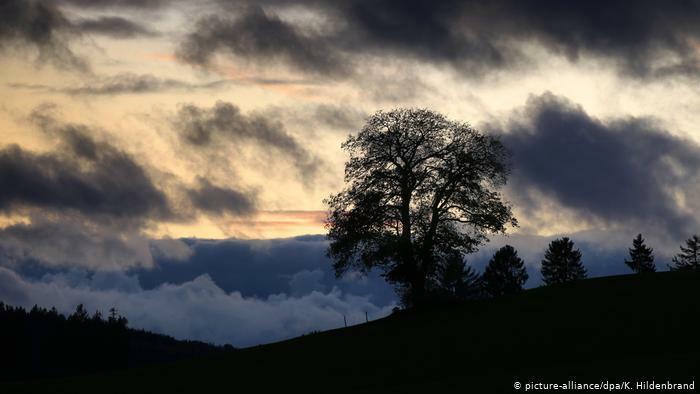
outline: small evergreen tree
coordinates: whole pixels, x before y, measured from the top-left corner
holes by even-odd
[[[686,247],[680,246],[681,252],[675,256],[672,260],[675,265],[676,266],[670,267],[672,271],[679,271],[700,270],[700,238],[698,235],[694,235],[686,241]]]
[[[483,279],[486,292],[491,296],[494,297],[515,293],[522,290],[522,287],[528,279],[528,275],[524,266],[523,260],[517,255],[517,251],[511,245],[505,245],[496,252],[489,262],[484,272]]]
[[[633,247],[629,249],[630,260],[625,260],[625,264],[629,266],[635,273],[642,273],[655,272],[656,268],[654,262],[653,249],[646,246],[641,234],[637,234],[639,235],[633,239]]]
[[[459,253],[451,253],[437,266],[434,282],[435,291],[450,298],[464,300],[477,299],[483,297],[483,285],[481,277],[473,268],[467,265]]]
[[[569,282],[586,278],[587,274],[586,268],[583,265],[581,259],[582,255],[580,250],[573,248],[574,243],[567,237],[554,240],[550,243],[548,248],[542,261],[541,271],[543,282],[547,285]]]

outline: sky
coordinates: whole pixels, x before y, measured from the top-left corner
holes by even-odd
[[[201,0],[5,0],[0,3],[0,300],[17,305],[53,305],[67,313],[83,302],[90,309],[118,307],[134,326],[188,339],[247,346],[341,326],[345,315],[351,325],[388,314],[397,302],[391,288],[376,273],[335,278],[325,252],[323,199],[342,189],[345,154],[339,145],[377,111],[402,107],[431,109],[501,139],[512,155],[513,171],[503,192],[520,225],[494,237],[467,261],[481,271],[495,249],[507,243],[516,247],[530,271],[529,288],[541,284],[538,268],[546,245],[554,238],[569,235],[580,249],[591,276],[627,273],[623,260],[633,237],[641,232],[656,252],[658,267],[663,270],[684,239],[700,231],[700,83],[700,1],[443,1]]]

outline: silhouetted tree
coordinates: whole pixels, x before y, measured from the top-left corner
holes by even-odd
[[[450,255],[444,260],[439,262],[434,276],[430,282],[431,283],[430,290],[438,294],[457,300],[469,300],[483,298],[483,284],[481,276],[469,266],[467,266],[461,254],[457,252]]]
[[[96,323],[102,323],[103,321],[103,319],[101,311],[97,310],[96,310],[92,317],[92,321]]]
[[[75,312],[68,317],[68,320],[74,322],[78,322],[80,323],[85,322],[89,319],[89,315],[86,309],[82,303],[77,305]]]
[[[700,270],[700,237],[697,235],[693,235],[692,237],[686,240],[686,247],[680,245],[681,252],[675,256],[671,261],[676,265],[669,268],[674,271]]]
[[[523,260],[517,255],[517,251],[511,245],[505,245],[496,252],[489,262],[483,274],[483,279],[486,292],[493,297],[511,294],[521,291],[523,286],[529,277],[524,266]]]
[[[376,267],[384,270],[384,277],[404,293],[404,299],[408,305],[419,304],[426,294],[428,278],[434,275],[441,253],[457,251],[462,255],[472,252],[485,240],[488,233],[503,232],[507,224],[516,224],[510,208],[501,198],[498,189],[505,184],[508,171],[507,151],[497,139],[482,134],[467,124],[450,121],[440,114],[425,109],[399,109],[388,112],[379,112],[371,116],[358,134],[350,137],[342,146],[351,156],[345,167],[346,189],[324,201],[330,206],[326,224],[331,243],[327,254],[333,259],[336,275],[340,276],[350,270],[368,271]]]
[[[109,309],[109,313],[108,322],[111,323],[115,323],[118,319],[119,315],[116,308],[114,307],[113,307]]]
[[[625,264],[629,266],[634,272],[638,273],[655,272],[656,268],[654,262],[653,249],[646,246],[641,234],[637,234],[639,235],[633,239],[633,247],[629,249],[630,260],[625,260]]]
[[[542,261],[541,272],[544,283],[547,285],[569,282],[586,278],[587,274],[586,270],[581,261],[582,253],[577,249],[573,249],[574,243],[567,237],[552,241],[549,246]]]
[[[124,317],[120,315],[115,307],[113,307],[109,309],[110,314],[107,321],[109,324],[122,327],[126,327],[128,324],[128,320]]]

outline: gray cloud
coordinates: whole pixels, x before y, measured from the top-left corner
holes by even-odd
[[[329,132],[341,133],[345,135],[355,132],[361,128],[367,117],[367,113],[360,109],[347,104],[335,104],[325,103],[314,105],[280,106],[272,106],[263,111],[263,114],[272,118],[281,119],[290,129],[297,130],[304,130],[305,135],[310,135],[316,137]]]
[[[249,8],[239,17],[208,16],[198,21],[195,28],[179,46],[176,54],[182,60],[190,64],[207,65],[214,54],[219,51],[224,51],[236,56],[266,64],[284,62],[300,70],[323,75],[341,75],[348,71],[342,54],[332,49],[326,38],[291,25],[284,22],[272,14],[265,12],[259,7],[254,6]]]
[[[230,103],[219,101],[211,108],[203,108],[190,104],[181,105],[176,115],[172,121],[173,127],[177,130],[183,141],[192,146],[203,148],[215,148],[225,144],[236,149],[238,145],[252,144],[264,149],[260,154],[269,156],[268,162],[277,162],[275,156],[280,153],[293,161],[293,165],[299,170],[303,177],[313,177],[318,170],[319,160],[308,151],[300,142],[287,132],[282,123],[273,120],[269,114],[263,116],[254,114],[246,115],[242,114],[239,108]]]
[[[133,155],[98,137],[101,131],[84,125],[63,123],[51,115],[52,105],[43,105],[34,110],[30,118],[50,140],[57,141],[54,149],[39,153],[11,145],[0,148],[0,214],[24,219],[0,229],[0,264],[22,264],[27,260],[38,264],[58,267],[77,266],[95,269],[124,269],[135,266],[151,266],[156,258],[178,261],[190,258],[192,250],[180,240],[165,239],[153,240],[144,234],[154,223],[175,222],[192,219],[198,214],[239,216],[253,213],[257,204],[255,192],[216,185],[201,177],[194,186],[187,186],[180,179],[162,174],[158,180],[151,173],[158,174],[137,161]]]
[[[85,61],[73,53],[69,46],[69,42],[75,35],[71,25],[54,3],[35,0],[5,0],[0,3],[0,51],[4,51],[10,48],[20,49],[29,48],[37,49],[39,55],[36,61],[40,64],[49,62],[59,67],[84,71],[88,71],[88,66]]]
[[[116,16],[104,16],[96,19],[84,19],[74,22],[74,26],[82,32],[90,34],[96,34],[119,39],[139,37],[151,37],[159,34],[131,20]]]
[[[113,9],[157,9],[177,2],[173,0],[58,0],[59,3],[76,6],[82,8],[91,8],[102,9],[106,8]]]
[[[154,93],[177,90],[186,90],[213,89],[225,86],[234,81],[224,80],[219,80],[203,83],[192,83],[174,79],[162,78],[147,74],[121,73],[112,76],[102,77],[90,82],[84,83],[78,86],[58,87],[54,87],[46,85],[36,84],[14,83],[8,84],[8,86],[17,89],[36,90],[73,95],[113,95]]]
[[[65,143],[68,151],[40,154],[27,151],[15,145],[0,150],[0,212],[27,207],[35,207],[56,210],[72,210],[84,215],[117,218],[164,218],[171,217],[172,213],[165,194],[157,188],[142,167],[134,161],[131,156],[106,143],[98,143],[85,134],[78,128],[69,126],[63,129],[67,137]]]
[[[188,194],[194,206],[199,210],[219,215],[223,214],[244,215],[250,214],[254,212],[256,203],[255,198],[251,193],[244,192],[220,186],[214,185],[204,178],[199,177],[197,186],[188,190]]]
[[[347,105],[336,105],[322,104],[315,107],[308,118],[314,119],[321,125],[334,129],[343,131],[347,133],[351,133],[359,130],[365,121],[368,115],[364,112]]]
[[[142,231],[154,221],[180,220],[190,213],[174,210],[169,198],[150,175],[148,170],[130,154],[94,136],[99,132],[84,125],[62,123],[53,118],[45,106],[34,111],[31,118],[47,136],[58,143],[55,149],[40,153],[26,150],[16,145],[0,147],[0,213],[25,219],[0,229],[0,264],[21,264],[27,260],[51,266],[79,266],[83,267],[121,269],[132,266],[150,266],[155,256],[165,256],[177,260],[189,257],[188,247],[179,240],[150,240]]]
[[[24,264],[27,259],[51,267],[84,267],[94,269],[124,269],[131,266],[151,266],[153,261],[148,239],[139,233],[102,225],[92,225],[76,218],[62,216],[60,219],[45,219],[35,216],[30,224],[16,224],[0,229],[0,261],[5,265],[15,266]]]
[[[275,8],[289,6],[285,1],[248,2],[255,6],[266,5],[266,13],[256,8],[231,20],[220,16],[203,18],[181,44],[179,52],[182,61],[203,65],[216,52],[227,52],[237,57],[258,60],[279,59],[300,70],[332,76],[348,75],[347,70],[337,69],[337,59],[349,58],[356,65],[362,63],[362,56],[376,56],[382,58],[405,57],[436,64],[448,64],[472,77],[497,70],[516,68],[538,62],[525,44],[539,44],[551,54],[561,55],[573,62],[583,58],[601,59],[613,64],[622,74],[636,78],[661,77],[672,75],[698,75],[700,68],[697,44],[700,39],[700,1],[663,2],[644,0],[631,4],[625,0],[560,2],[556,1],[477,0],[465,1],[452,0],[436,2],[425,0],[397,1],[389,0],[371,1],[359,0],[336,2],[311,0],[294,3],[328,19],[335,28],[322,33],[300,34],[300,27],[272,16]],[[240,9],[233,6],[233,13],[240,13]]]
[[[263,298],[244,297],[238,292],[225,292],[206,274],[179,285],[165,284],[149,290],[145,290],[137,286],[137,278],[113,272],[105,281],[104,274],[89,277],[79,272],[47,275],[40,281],[31,281],[23,278],[14,271],[0,267],[0,298],[9,303],[30,307],[34,304],[45,305],[54,305],[62,312],[71,312],[78,303],[84,303],[89,310],[99,309],[105,311],[114,306],[127,316],[131,326],[163,333],[182,339],[200,340],[219,344],[230,343],[236,346],[247,346],[289,338],[314,331],[342,327],[344,315],[350,324],[356,324],[364,321],[365,311],[373,319],[386,316],[394,305],[378,306],[370,302],[367,297],[341,293],[337,288],[327,292],[316,291],[293,297],[282,293]]]
[[[325,254],[328,243],[323,235],[281,239],[253,240],[229,239],[219,240],[185,239],[193,253],[189,259],[176,261],[165,258],[158,258],[152,268],[135,268],[128,270],[130,274],[137,275],[143,287],[148,290],[166,283],[182,284],[204,274],[209,275],[226,292],[238,291],[245,297],[265,298],[278,293],[284,293],[296,295],[305,294],[313,290],[326,291],[336,286],[344,293],[368,295],[373,303],[383,305],[392,303],[396,299],[393,290],[376,271],[365,277],[359,276],[349,276],[337,281],[332,270],[332,264]],[[33,277],[40,277],[42,271],[32,273]]]
[[[514,170],[511,187],[516,204],[525,212],[542,210],[541,199],[534,191],[553,199],[566,208],[575,212],[582,218],[610,224],[637,224],[656,227],[656,231],[661,231],[680,236],[697,231],[698,219],[694,213],[700,208],[694,197],[700,190],[700,146],[689,140],[672,135],[651,119],[643,118],[616,119],[605,121],[591,117],[580,107],[563,98],[548,93],[530,98],[524,110],[511,118],[500,132],[503,141],[513,152]]]
[[[48,131],[62,140],[59,149],[43,153],[34,153],[13,145],[0,150],[0,212],[22,215],[30,220],[0,228],[0,263],[20,264],[27,259],[51,266],[78,266],[109,269],[152,265],[154,254],[184,258],[183,244],[178,251],[177,245],[165,243],[152,244],[141,230],[150,220],[166,220],[177,218],[166,195],[154,183],[143,167],[128,154],[105,142],[97,141],[88,135],[89,129],[83,126],[54,124],[56,128]],[[51,122],[46,117],[38,122]]]
[[[112,230],[105,235],[100,233],[100,228],[83,229],[80,222],[54,222],[40,219],[29,225],[17,225],[9,227],[0,236],[0,266],[5,266],[32,280],[38,280],[49,274],[67,274],[76,269],[91,276],[107,270],[124,272],[131,277],[136,277],[145,291],[167,284],[182,284],[206,274],[225,292],[240,292],[244,297],[265,298],[278,294],[304,295],[316,290],[325,292],[335,287],[344,293],[365,295],[376,305],[388,305],[396,300],[393,290],[376,271],[366,276],[350,274],[339,281],[335,279],[331,263],[325,254],[327,242],[324,236],[304,236],[282,239],[251,240],[233,239],[212,240],[200,239],[151,239],[136,232],[122,233]],[[109,243],[112,253],[108,253],[102,243]],[[56,231],[64,227],[66,236],[61,238],[63,231]],[[35,248],[32,238],[38,242]]]
[[[290,291],[292,296],[297,296],[310,293],[314,291],[325,292],[326,288],[325,284],[323,282],[324,272],[319,269],[310,271],[306,270],[300,271],[293,275],[289,282]]]

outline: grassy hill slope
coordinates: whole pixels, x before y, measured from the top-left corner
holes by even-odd
[[[686,383],[695,378],[700,360],[697,319],[700,311],[700,275],[693,273],[659,273],[646,276],[621,276],[592,279],[564,286],[533,289],[516,296],[423,312],[397,315],[358,326],[310,335],[279,343],[242,350],[197,361],[58,381],[50,381],[7,387],[8,392],[40,392],[63,393],[90,392],[113,393],[159,392],[168,393],[203,393],[221,390],[234,393],[265,392],[350,392],[367,393],[408,392],[425,393],[448,392],[513,392],[514,381],[566,382],[571,379],[582,382],[643,378]]]

